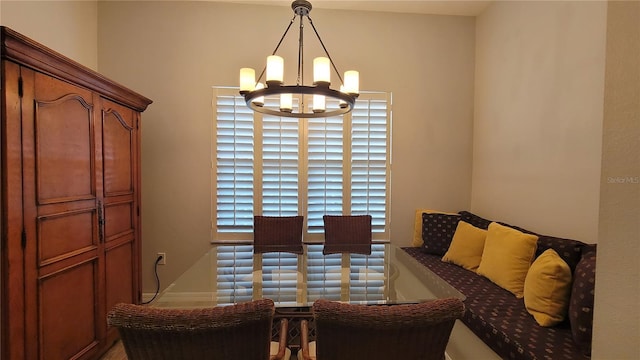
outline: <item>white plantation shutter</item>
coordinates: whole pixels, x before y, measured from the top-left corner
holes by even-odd
[[[275,302],[282,303],[295,303],[297,299],[297,283],[298,279],[297,274],[298,270],[297,259],[297,255],[289,253],[280,252],[278,253],[266,253],[262,254],[262,297],[271,299]]]
[[[217,96],[216,127],[216,141],[215,154],[217,167],[215,180],[216,192],[216,228],[218,232],[251,232],[253,224],[253,198],[254,148],[253,141],[254,136],[253,119],[253,113],[246,105],[242,98],[235,96]]]
[[[251,245],[221,245],[216,247],[216,289],[217,303],[221,305],[242,302],[251,301],[253,297],[253,293],[252,289],[253,281],[252,273],[253,269],[253,249]]]
[[[305,221],[304,240],[323,241],[323,215],[358,214],[371,214],[374,236],[375,240],[389,240],[388,222],[390,167],[390,93],[364,93],[360,95],[352,112],[337,117],[300,119],[253,114],[235,89],[216,89],[215,106],[215,126],[214,203],[214,240],[251,240],[253,214],[268,215],[304,215]],[[339,106],[338,101],[326,101],[329,109]],[[278,100],[267,98],[265,102]]]
[[[341,215],[343,211],[343,178],[344,174],[343,163],[344,159],[343,132],[343,117],[333,117],[331,118],[311,118],[308,122],[308,158],[307,162],[308,174],[308,201],[307,221],[309,233],[323,233],[323,215]]]
[[[261,155],[257,160],[257,167],[260,171],[255,181],[260,182],[262,187],[261,206],[259,213],[265,216],[294,216],[299,214],[299,200],[300,124],[298,119],[266,115],[262,116],[262,134],[256,134],[255,138],[261,138]],[[287,253],[263,253],[262,258],[262,296],[279,303],[296,303],[297,285],[298,259],[295,254]],[[280,100],[276,97],[265,98],[265,106],[276,106]],[[293,107],[298,107],[296,102]]]
[[[299,201],[299,160],[300,156],[299,147],[299,120],[291,118],[282,118],[271,116],[265,116],[263,120],[262,145],[262,214],[266,216],[293,216],[298,215]]]
[[[386,299],[385,288],[385,277],[389,274],[385,274],[385,256],[388,245],[384,244],[372,244],[372,255],[350,254],[350,282],[349,290],[351,295],[350,298],[353,301],[379,301]]]
[[[323,244],[309,244],[306,249],[307,263],[307,281],[308,301],[311,302],[321,298],[331,300],[341,300],[341,280],[342,276],[341,269],[341,264],[342,254],[336,254],[322,255]]]
[[[372,218],[372,228],[374,232],[385,232],[387,210],[388,156],[387,103],[386,99],[372,99],[368,100],[358,100],[352,112],[351,141],[351,213],[355,215],[362,214],[370,214]]]

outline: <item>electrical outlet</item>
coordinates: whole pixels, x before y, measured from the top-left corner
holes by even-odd
[[[157,253],[157,259],[160,258],[162,258],[158,261],[158,265],[166,265],[166,253],[162,252],[158,252],[160,253]]]

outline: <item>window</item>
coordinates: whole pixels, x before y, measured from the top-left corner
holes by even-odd
[[[213,178],[213,241],[228,240],[251,240],[254,213],[268,216],[302,214],[305,218],[305,241],[321,241],[323,229],[322,216],[326,214],[372,214],[374,239],[388,240],[390,157],[390,93],[364,93],[360,95],[351,113],[329,118],[297,119],[271,116],[252,112],[235,89],[215,88],[215,110]],[[327,107],[338,107],[338,102],[327,101]],[[278,100],[266,98],[265,102]]]
[[[305,220],[304,241],[309,242],[323,241],[323,215],[371,214],[374,240],[388,240],[390,157],[390,93],[365,93],[360,95],[351,113],[336,117],[303,119],[278,117],[254,113],[248,108],[236,89],[218,88],[214,91],[215,112],[213,171],[213,241],[252,240],[253,215],[278,216],[304,215]],[[354,300],[384,298],[385,248],[383,244],[373,244],[371,256],[333,254],[323,257],[321,244],[308,244],[305,251],[306,285],[301,285],[297,279],[298,259],[294,254],[282,253],[263,254],[260,273],[252,272],[253,253],[250,246],[218,246],[217,273],[219,301],[237,302],[256,295],[245,285],[259,275],[262,295],[280,303],[295,302],[302,286],[306,286],[305,297],[311,301],[320,298],[340,300],[345,293],[356,294]],[[236,263],[237,271],[231,274],[225,267]],[[340,106],[337,101],[326,101],[327,108]],[[265,103],[279,100],[266,98]]]

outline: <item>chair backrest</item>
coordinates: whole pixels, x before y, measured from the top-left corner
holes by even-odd
[[[357,253],[367,255],[371,255],[372,231],[372,219],[371,215],[323,215],[325,240],[323,251],[324,254],[339,253]]]
[[[272,323],[275,309],[273,301],[266,299],[245,303],[221,307],[193,309],[174,309],[119,303],[110,311],[107,318],[109,325],[117,328],[129,360],[194,359],[244,359],[249,360],[260,359],[269,360],[269,350],[272,331]]]
[[[303,254],[302,235],[304,216],[254,216],[254,253],[277,252],[288,252],[298,254]]]
[[[321,360],[356,359],[380,360],[387,359],[442,360],[455,320],[461,318],[464,312],[464,305],[460,299],[448,298],[415,304],[391,305],[355,305],[324,300],[317,300],[313,306],[316,334],[317,358]]]

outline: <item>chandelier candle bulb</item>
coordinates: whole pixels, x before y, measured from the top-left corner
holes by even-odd
[[[313,62],[313,74],[314,82],[313,80],[314,85],[319,85],[330,86],[330,60],[326,57],[316,57]]]
[[[254,90],[256,85],[255,81],[255,70],[252,68],[240,68],[240,93],[243,94]]]
[[[359,94],[359,71],[349,70],[344,73],[344,91],[349,94]]]
[[[288,113],[292,112],[293,107],[292,104],[293,103],[292,98],[292,94],[288,93],[282,93],[280,99],[280,110]]]
[[[313,95],[313,109],[312,109],[314,113],[320,113],[325,111],[326,105],[325,107],[326,99],[324,95]]]
[[[267,57],[266,78],[267,86],[272,85],[283,85],[284,62],[283,58],[279,56],[275,55],[271,55]]]
[[[253,100],[252,101],[253,104],[260,107],[264,106],[264,96],[260,96],[262,97],[258,97]],[[263,88],[265,87],[263,83],[257,83],[255,87],[255,90],[265,89]]]

